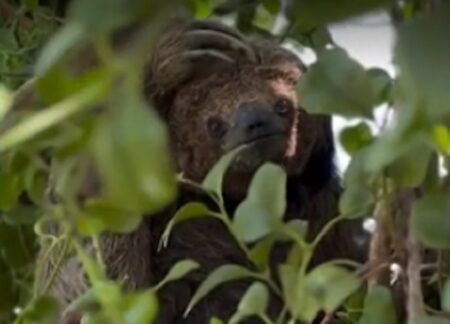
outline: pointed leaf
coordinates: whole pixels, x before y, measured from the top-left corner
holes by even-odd
[[[450,248],[450,200],[447,193],[439,193],[437,194],[431,194],[424,197],[413,205],[413,211],[412,213],[414,229],[419,239],[425,244],[430,247],[440,249],[446,249]]]
[[[189,202],[180,208],[173,217],[167,225],[161,237],[159,242],[158,249],[159,250],[167,246],[169,239],[171,233],[174,226],[184,221],[199,218],[211,216],[212,212],[208,208],[207,206],[201,203],[197,202]]]
[[[199,301],[205,297],[214,289],[218,286],[229,281],[241,279],[249,277],[255,277],[255,273],[252,272],[246,268],[238,265],[228,264],[219,267],[212,272],[202,283],[198,288],[192,297],[185,311],[185,318],[188,314]]]
[[[168,273],[157,285],[155,289],[157,290],[158,289],[169,282],[174,281],[180,279],[186,275],[190,272],[198,268],[199,268],[199,264],[196,262],[192,260],[186,259],[188,260],[183,260],[178,262],[172,267]]]
[[[377,324],[381,323],[386,324],[397,324],[396,313],[394,306],[392,296],[388,288],[381,286],[376,286],[372,287],[366,296],[364,304],[364,308],[362,316],[360,319],[359,324]]]
[[[233,218],[233,229],[238,238],[244,242],[252,242],[268,234],[280,224],[280,220],[283,216],[286,208],[286,174],[280,167],[273,164],[268,163],[259,168],[251,182],[248,194],[248,198],[241,203],[238,207]]]

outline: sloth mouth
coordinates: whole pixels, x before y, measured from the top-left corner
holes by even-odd
[[[231,169],[243,171],[253,171],[266,162],[274,162],[280,160],[286,148],[287,134],[280,132],[275,133],[265,134],[242,142],[234,146],[231,150],[241,147],[240,152],[235,156]]]
[[[235,149],[239,147],[243,147],[244,152],[245,151],[255,146],[262,146],[274,144],[279,141],[281,145],[281,141],[286,140],[287,134],[283,132],[278,132],[274,133],[269,133],[257,136],[257,137],[252,138],[243,140],[227,148],[227,152]]]

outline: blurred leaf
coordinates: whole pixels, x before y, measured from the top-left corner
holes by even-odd
[[[113,110],[102,118],[94,134],[91,149],[105,188],[105,197],[119,208],[139,212],[153,213],[161,209],[175,198],[176,190],[176,184],[169,153],[167,134],[167,129],[154,110],[150,109],[136,90],[122,89],[110,99],[115,100]]]
[[[400,71],[399,85],[405,100],[413,106],[420,107],[428,116],[432,116],[437,122],[443,116],[450,116],[450,80],[447,75],[450,75],[450,45],[447,32],[450,28],[450,8],[448,3],[442,3],[440,9],[435,11],[429,15],[423,15],[412,22],[403,25],[400,30],[397,45],[395,51],[396,58]]]
[[[0,261],[0,288],[1,286],[0,293],[0,314],[2,314],[3,312],[7,313],[11,312],[12,308],[15,306],[16,298],[16,293],[14,285],[14,280],[11,273],[6,272],[10,272],[2,269],[4,267],[3,262]],[[3,316],[0,315],[0,321]]]
[[[360,319],[359,324],[377,324],[381,323],[386,324],[396,324],[397,322],[395,309],[391,293],[388,288],[381,286],[373,286],[369,291],[366,296],[363,313]]]
[[[64,312],[66,313],[77,312],[81,312],[85,313],[95,311],[99,309],[100,307],[99,302],[94,289],[90,287],[85,293],[78,297],[74,300],[65,308]]]
[[[396,184],[403,187],[415,187],[421,184],[425,177],[432,152],[430,148],[425,144],[421,143],[417,143],[407,148],[407,151],[393,161],[387,168],[386,172],[389,177],[393,178]]]
[[[48,69],[44,76],[43,76],[37,80],[35,88],[40,99],[43,103],[52,104],[62,100],[82,90],[90,84],[97,82],[107,82],[114,77],[107,69],[93,69],[75,76],[66,68],[59,64],[56,65]]]
[[[348,320],[352,323],[357,323],[361,316],[363,311],[364,303],[365,298],[367,293],[367,287],[362,286],[354,293],[349,296],[344,303],[343,306],[348,317]]]
[[[19,175],[15,173],[9,172],[3,169],[0,169],[0,211],[8,211],[12,209],[17,202],[18,199],[21,192],[22,188],[20,180]]]
[[[324,264],[317,267],[308,274],[305,280],[301,296],[302,299],[307,295],[315,299],[320,308],[328,313],[335,311],[344,301],[348,296],[357,290],[360,284],[360,280],[354,275],[342,268],[328,264]]]
[[[250,242],[256,240],[269,233],[278,224],[280,224],[280,220],[284,215],[286,207],[286,175],[282,168],[274,164],[267,163],[258,169],[251,182],[249,189],[248,196],[238,207],[233,218],[233,229],[239,240],[246,242]]]
[[[441,293],[441,304],[444,311],[449,311],[450,309],[450,278],[447,278],[445,282],[444,286]]]
[[[421,324],[450,324],[450,320],[442,317],[432,316],[424,316],[420,318],[414,323]]]
[[[343,49],[339,48],[335,48],[330,50],[325,50],[318,56],[318,61],[311,65],[310,69],[300,81],[298,88],[301,105],[310,112],[315,113],[338,114],[347,117],[361,117],[372,118],[372,109],[375,103],[369,78],[364,68],[357,62],[349,57]]]
[[[26,10],[30,11],[34,11],[38,6],[38,0],[21,0],[21,4],[26,8]]]
[[[103,82],[96,82],[87,86],[84,90],[77,93],[72,96],[41,111],[34,113],[23,121],[17,124],[6,131],[0,136],[0,152],[7,150],[14,146],[19,144],[41,133],[47,129],[57,124],[70,117],[81,110],[86,109],[97,102],[104,97],[107,87],[107,83]]]
[[[353,155],[357,151],[366,146],[371,144],[373,140],[373,135],[371,130],[367,123],[361,122],[356,125],[347,127],[340,132],[340,141],[346,151],[349,155]]]
[[[273,15],[277,15],[279,12],[281,8],[281,1],[279,0],[262,0],[261,2],[265,9]]]
[[[412,214],[414,229],[419,239],[427,246],[439,249],[446,249],[450,247],[450,236],[447,234],[450,233],[450,200],[447,193],[439,193],[435,194],[430,194],[425,196],[414,204]]]
[[[245,318],[254,315],[258,315],[265,314],[269,299],[269,293],[267,287],[263,283],[259,282],[254,282],[248,289],[242,297],[239,303],[236,313],[232,316],[230,320],[230,324],[236,324]]]
[[[120,310],[122,314],[122,318],[121,323],[127,324],[146,323],[153,323],[156,317],[158,307],[157,302],[157,298],[151,290],[146,290],[146,291],[135,293],[128,295],[124,296],[120,303]]]
[[[223,324],[223,321],[215,317],[214,317],[210,320],[209,324]]]
[[[255,274],[246,268],[244,267],[232,264],[226,264],[228,265],[223,265],[215,269],[201,284],[197,289],[191,299],[185,311],[184,316],[186,317],[188,314],[199,301],[205,297],[214,289],[218,286],[229,281],[231,281],[255,276]]]
[[[67,23],[58,32],[53,35],[51,40],[47,43],[41,52],[35,66],[36,75],[43,77],[49,70],[52,67],[64,57],[80,43],[80,42],[86,34],[86,30],[81,25],[73,23]],[[59,87],[59,83],[54,83],[51,85]]]
[[[42,210],[36,206],[20,204],[16,204],[14,207],[7,212],[3,214],[3,218],[8,225],[14,225],[12,226],[21,225],[32,225],[38,218],[42,214]]]
[[[4,223],[0,222],[0,255],[11,268],[18,269],[26,266],[33,262],[33,257],[29,248],[26,243],[27,243],[24,239],[25,230],[19,226],[11,226]]]
[[[445,125],[439,124],[432,127],[432,137],[437,148],[440,153],[446,155],[450,154],[450,131]]]
[[[392,85],[392,81],[390,76],[385,70],[378,68],[372,68],[367,70],[367,74],[369,78],[372,88],[373,93],[375,100],[375,105],[378,105],[382,103],[387,102],[390,100],[389,96]]]
[[[82,217],[78,220],[77,225],[80,232],[88,236],[92,235],[99,234],[105,231],[116,233],[121,233],[123,234],[130,233],[137,229],[140,224],[143,216],[138,212],[125,210],[116,207],[109,201],[99,198],[101,199],[90,199],[86,202]]]
[[[188,260],[183,260],[179,261],[173,266],[165,277],[160,281],[158,283],[155,288],[156,291],[166,284],[172,281],[174,281],[180,279],[186,275],[190,272],[197,269],[200,265],[196,262],[192,260],[186,259]]]
[[[17,321],[17,323],[32,323],[41,324],[56,323],[57,318],[58,314],[59,304],[57,300],[51,297],[47,296],[40,296],[32,301],[24,310]]]
[[[14,35],[14,31],[9,29],[4,28],[0,28],[0,51],[11,52],[16,51],[18,46],[17,41]]]
[[[269,32],[271,32],[276,21],[276,16],[270,13],[265,6],[261,5],[259,5],[256,9],[255,16],[253,22],[254,25],[262,30]]]
[[[168,241],[169,243],[169,238],[174,226],[184,221],[194,219],[211,216],[212,213],[207,206],[201,203],[197,202],[190,202],[180,208],[169,222],[164,230],[163,234],[161,236],[158,246],[158,250],[167,247]]]
[[[1,84],[0,85],[0,121],[2,120],[5,115],[11,107],[13,100],[13,96],[11,91]]]
[[[300,24],[304,26],[313,27],[340,20],[380,8],[385,5],[389,4],[390,0],[367,0],[363,1],[341,0],[338,7],[334,1],[324,0],[306,1],[300,0],[296,0],[291,2],[292,7],[287,10],[289,18],[297,24]]]
[[[204,19],[210,16],[212,12],[214,2],[218,2],[217,1],[211,0],[188,0],[187,3],[188,6],[192,12],[195,18],[200,19]]]
[[[374,195],[371,190],[365,187],[356,185],[351,185],[346,187],[343,193],[340,198],[339,203],[339,213],[345,217],[349,219],[353,219],[362,217],[366,216],[375,203],[375,199]]]

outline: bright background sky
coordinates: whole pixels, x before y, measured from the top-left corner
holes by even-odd
[[[365,67],[379,67],[384,69],[393,76],[394,70],[391,60],[392,58],[392,50],[394,39],[394,34],[389,22],[389,18],[387,14],[383,13],[374,13],[331,26],[330,30],[335,42],[347,50],[350,56],[357,60]],[[349,158],[340,146],[336,138],[337,150],[336,162],[338,166],[339,171],[344,171],[348,164]],[[338,117],[334,117],[333,122],[333,127],[336,137],[337,137],[343,127],[357,123],[358,119],[348,120]],[[314,61],[315,57],[312,52],[306,51],[299,54],[304,61],[308,64]],[[380,122],[384,114],[383,108],[375,110],[375,118],[376,122]]]

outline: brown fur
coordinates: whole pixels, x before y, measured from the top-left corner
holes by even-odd
[[[206,120],[213,115],[229,122],[240,103],[256,100],[270,109],[280,97],[288,98],[294,105],[299,106],[294,84],[304,71],[303,65],[293,54],[268,41],[241,38],[251,51],[247,53],[241,48],[230,46],[221,46],[221,52],[232,58],[232,62],[215,58],[207,55],[191,61],[177,57],[193,44],[185,40],[191,22],[178,22],[162,36],[152,56],[144,85],[144,93],[169,125],[173,159],[178,170],[191,180],[200,181],[224,152],[224,148],[208,136]],[[170,208],[146,220],[136,232],[128,235],[104,235],[102,242],[103,252],[110,276],[115,279],[125,279],[125,287],[130,290],[149,287],[162,279],[176,261],[187,258],[195,259],[202,265],[201,269],[163,288],[160,293],[160,312],[158,324],[187,323],[199,324],[208,323],[210,317],[217,316],[225,320],[234,312],[240,297],[247,287],[247,282],[233,282],[220,287],[198,305],[185,320],[182,315],[193,292],[211,271],[222,264],[233,263],[252,267],[222,223],[212,219],[203,219],[186,222],[175,227],[168,248],[157,251],[158,242],[163,229],[176,210],[186,202],[196,200],[209,203],[205,197],[191,189],[182,187],[177,199]],[[337,206],[340,190],[333,166],[333,147],[329,117],[311,115],[302,110],[293,109],[289,114],[290,131],[285,140],[285,144],[271,161],[281,164],[288,174],[287,200],[288,206],[285,219],[307,219],[310,223],[309,238],[313,237],[323,225],[337,214]],[[319,247],[312,263],[316,264],[334,258],[360,258],[359,251],[355,244],[354,236],[359,234],[359,224],[348,222],[339,224]],[[62,268],[51,288],[51,293],[58,297],[64,305],[72,300],[88,287],[78,263],[71,258]],[[248,184],[256,168],[247,169],[234,169],[227,175],[224,189],[226,206],[231,215],[245,195]],[[272,266],[284,259],[286,247],[279,244],[273,253]],[[279,310],[279,302],[274,297],[269,311],[272,318]],[[248,322],[260,323],[256,319]],[[47,271],[53,267],[49,264]]]

